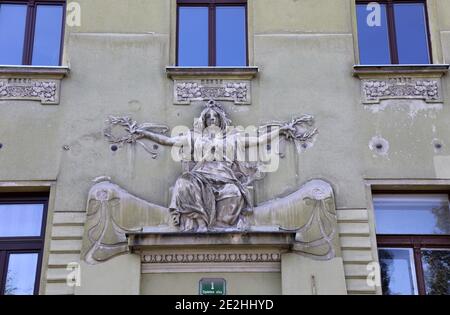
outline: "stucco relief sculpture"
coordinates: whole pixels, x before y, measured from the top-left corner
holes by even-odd
[[[426,103],[442,102],[440,80],[438,79],[430,79],[406,77],[395,77],[397,78],[375,79],[366,79],[362,80],[362,88],[363,104],[380,103],[381,100],[388,99],[423,99]]]
[[[196,80],[182,81],[176,80],[174,88],[174,100],[175,104],[184,105],[190,104],[191,101],[201,101],[211,99],[225,101],[232,101],[236,104],[241,105],[249,105],[251,102],[250,81],[235,81],[216,79],[210,79],[208,80]]]
[[[0,80],[0,100],[4,99],[17,100],[40,100],[42,104],[59,104],[59,81],[55,80],[40,80],[24,78],[12,78],[8,79]]]
[[[299,152],[308,148],[317,133],[312,116],[306,115],[293,119],[290,123],[275,122],[259,127],[254,134],[246,130],[231,127],[231,121],[222,107],[214,101],[209,101],[191,130],[171,136],[167,135],[168,128],[155,124],[138,124],[129,118],[111,117],[108,122],[110,126],[105,131],[105,135],[111,142],[121,145],[140,142],[155,158],[156,154],[143,141],[147,139],[160,145],[172,147],[172,153],[178,153],[179,160],[185,165],[184,171],[174,184],[168,207],[159,206],[133,196],[106,178],[101,178],[91,190],[88,198],[86,232],[83,253],[85,261],[92,263],[100,262],[127,251],[126,235],[137,231],[167,233],[179,232],[216,233],[267,231],[265,232],[290,231],[296,234],[293,250],[318,258],[327,259],[334,257],[336,245],[336,213],[332,188],[329,184],[321,180],[312,180],[291,195],[254,206],[251,191],[253,182],[263,178],[264,173],[273,166],[271,159],[258,158],[250,161],[246,158],[248,150],[255,149],[266,154],[282,155],[282,146],[278,145],[280,139],[294,142]],[[113,126],[125,127],[127,135],[119,137],[113,136]]]

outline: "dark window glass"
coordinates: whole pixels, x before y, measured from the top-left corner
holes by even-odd
[[[39,236],[41,235],[42,223],[44,208],[43,204],[0,204],[0,237]]]
[[[43,1],[27,0],[18,0],[12,1],[18,3],[10,3],[0,0],[0,64],[5,65],[29,65],[56,66],[60,64],[64,18],[65,0],[53,0]]]
[[[450,295],[450,250],[435,250],[427,249],[422,251],[422,259],[425,283],[426,294],[431,295]]]
[[[34,65],[51,65],[55,66],[60,64],[60,55],[61,39],[63,16],[63,6],[49,5],[38,5],[36,11],[36,19],[32,63]]]
[[[360,63],[369,65],[374,64],[427,64],[431,63],[431,58],[428,31],[426,5],[425,1],[382,0],[382,1],[370,3],[361,1],[357,5],[356,11],[357,15],[358,35],[360,59]]]
[[[374,202],[377,234],[411,234],[415,235],[440,234],[450,234],[450,212],[448,195],[444,194],[428,195],[375,195]]]
[[[415,277],[414,261],[411,249],[379,249],[379,258],[382,276],[382,291],[384,295],[410,295],[417,294],[417,287]]]
[[[39,193],[20,194],[16,193],[10,193],[8,194],[0,193],[0,295],[26,295],[37,294],[39,290],[39,281],[45,238],[45,225],[48,199],[48,195]]]
[[[244,66],[247,64],[246,25],[246,8],[243,6],[224,6],[216,8],[216,60],[217,66]]]
[[[178,64],[181,66],[208,66],[208,39],[209,35],[208,28],[208,7],[179,7],[178,44]]]
[[[403,3],[403,4],[394,4],[395,20],[395,25],[397,41],[398,56],[400,64],[425,64],[429,63],[428,39],[426,21],[424,4],[420,3]]]
[[[0,4],[0,64],[5,65],[21,65],[23,60],[23,54],[25,35],[27,9],[27,5],[13,4]]]
[[[8,263],[8,267],[6,277],[6,281],[4,293],[6,295],[30,295],[34,294],[35,290],[36,275],[38,263],[38,253],[15,253],[9,255]]]
[[[367,10],[367,4],[357,4],[357,11],[358,35],[360,57],[360,63],[369,65],[372,64],[390,64],[391,62],[389,44],[389,38],[386,9],[386,5],[380,3],[381,9],[381,17],[380,21],[381,25],[374,25],[369,16],[372,12]]]
[[[178,7],[177,66],[231,66],[247,66],[247,17],[246,0],[237,0],[233,1],[225,0],[177,0]]]

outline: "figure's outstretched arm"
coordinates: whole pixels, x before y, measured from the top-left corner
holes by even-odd
[[[151,140],[161,145],[170,146],[179,146],[186,145],[186,144],[188,140],[186,135],[183,135],[174,137],[170,137],[143,129],[138,129],[137,132],[138,133],[142,135],[146,138]]]
[[[294,128],[290,126],[280,126],[282,127],[277,127],[273,130],[267,133],[264,133],[256,137],[248,137],[245,139],[246,147],[251,147],[259,145],[264,145],[272,141],[277,137],[279,137],[285,135],[287,130],[291,130]]]

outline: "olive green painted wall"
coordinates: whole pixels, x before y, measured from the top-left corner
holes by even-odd
[[[444,105],[424,106],[418,101],[390,101],[368,108],[360,103],[360,80],[352,76],[352,67],[357,61],[355,54],[354,4],[352,0],[249,0],[249,19],[251,64],[260,67],[260,75],[253,81],[252,106],[237,106],[231,103],[224,104],[236,125],[255,125],[272,120],[289,120],[292,116],[307,113],[314,115],[320,133],[313,147],[298,157],[290,147],[278,171],[257,184],[258,201],[266,200],[292,192],[309,179],[322,177],[333,184],[338,209],[367,209],[368,203],[363,179],[449,179],[450,147],[450,79],[443,77]],[[64,62],[71,70],[70,75],[62,81],[61,102],[58,106],[45,106],[33,101],[0,101],[0,142],[4,145],[0,152],[0,182],[56,181],[54,212],[84,212],[87,194],[94,178],[101,175],[111,176],[114,182],[136,195],[152,202],[165,205],[168,199],[168,190],[180,173],[180,164],[171,161],[169,149],[160,149],[160,156],[155,161],[140,147],[128,147],[112,153],[102,134],[105,119],[110,115],[130,114],[138,121],[165,123],[172,127],[178,125],[190,126],[202,107],[202,103],[194,103],[189,106],[172,105],[172,81],[166,77],[165,67],[174,63],[174,0],[78,0],[82,10],[81,27],[66,27]],[[430,9],[436,63],[450,62],[450,0],[430,0]],[[386,156],[375,155],[368,147],[373,136],[381,136],[389,141],[390,149]],[[264,285],[254,290],[280,292],[280,283],[271,275],[266,276],[273,287]],[[143,293],[154,292],[155,286],[145,282],[159,276],[143,275],[141,286]],[[440,139],[445,146],[437,154],[432,144],[433,139]],[[68,152],[63,149],[64,145],[70,146]],[[170,286],[169,275],[165,286]],[[373,244],[373,227],[370,235]],[[194,274],[188,277],[194,282]],[[47,272],[44,265],[43,278]]]
[[[199,295],[199,280],[203,278],[220,278],[226,280],[227,291],[227,295],[277,295],[281,294],[281,277],[280,273],[269,272],[265,273],[180,273],[158,274],[143,274],[141,280],[141,294],[152,295]]]

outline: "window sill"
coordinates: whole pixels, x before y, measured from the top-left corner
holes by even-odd
[[[193,101],[204,101],[212,99],[219,101],[230,101],[237,105],[251,105],[251,82],[257,75],[259,71],[258,67],[181,67],[169,66],[165,68],[167,76],[174,81],[174,99],[173,103],[176,105],[188,105]]]
[[[449,69],[450,65],[446,64],[431,64],[427,65],[353,65],[353,74],[358,77],[369,75],[409,74],[436,74],[441,76],[447,73]]]
[[[258,67],[251,67],[253,66],[245,67],[187,67],[170,66],[166,67],[167,77],[174,79],[182,78],[203,77],[212,77],[219,78],[217,77],[228,78],[253,79],[257,75],[259,71]]]
[[[59,105],[61,80],[68,75],[70,71],[68,67],[26,66],[10,66],[0,65],[0,101],[9,100],[26,100],[39,101],[44,105]]]
[[[361,80],[361,102],[366,105],[379,103],[383,100],[396,99],[417,99],[422,100],[427,103],[444,103],[441,82],[441,78],[449,71],[449,64],[431,64],[429,65],[355,65],[353,68],[353,75]]]

